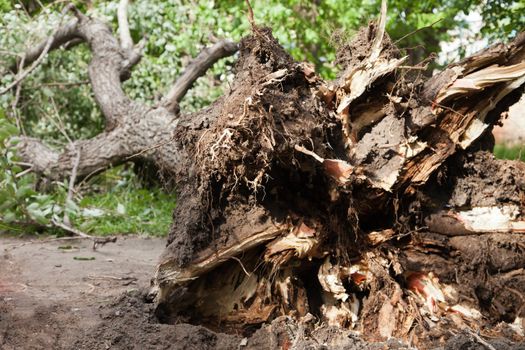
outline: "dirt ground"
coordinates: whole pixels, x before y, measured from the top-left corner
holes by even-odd
[[[152,276],[157,259],[165,244],[165,239],[127,237],[93,251],[89,240],[56,241],[44,243],[32,243],[28,240],[5,238],[0,239],[0,346],[1,350],[22,349],[185,349],[218,347],[227,348],[232,344],[222,346],[213,333],[201,327],[186,325],[176,326],[162,325],[150,320],[152,316],[151,304],[144,303],[142,298]],[[239,343],[240,339],[230,337]]]
[[[305,327],[294,323],[291,319],[281,317],[258,330],[248,339],[238,335],[215,333],[203,327],[186,324],[167,325],[158,323],[154,315],[153,305],[145,301],[150,279],[159,255],[166,242],[162,239],[131,237],[120,237],[116,244],[108,244],[94,252],[89,241],[82,240],[54,241],[43,243],[33,243],[27,240],[0,237],[0,350],[21,349],[360,349],[410,349],[405,345],[392,341],[384,343],[367,344],[351,331],[343,331],[327,327],[305,332]],[[487,349],[470,336],[458,334],[440,349]],[[494,342],[494,347],[498,349],[521,349],[520,345]]]

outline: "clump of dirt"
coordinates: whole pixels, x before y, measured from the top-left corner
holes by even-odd
[[[73,333],[81,331],[79,320],[66,305],[55,304],[50,306],[37,306],[31,313],[31,317],[26,317],[16,314],[14,308],[4,299],[0,299],[0,348],[4,350],[27,349],[66,349],[74,338]]]
[[[181,267],[185,266],[201,252],[212,245],[215,250],[226,244],[223,240],[229,237],[221,232],[228,232],[228,227],[242,224],[233,217],[244,216],[248,208],[253,208],[263,223],[264,218],[286,216],[277,209],[260,207],[262,201],[271,203],[277,192],[288,187],[289,183],[283,184],[282,179],[287,175],[279,172],[284,169],[279,164],[295,163],[294,170],[313,173],[316,169],[305,171],[301,159],[295,160],[294,145],[308,145],[323,157],[332,154],[337,143],[332,141],[331,132],[335,132],[335,122],[319,99],[312,98],[312,90],[316,81],[309,81],[303,68],[291,58],[277,42],[268,28],[256,28],[253,35],[242,40],[240,44],[240,57],[236,67],[237,74],[227,98],[219,100],[210,107],[205,114],[211,117],[206,123],[207,128],[179,128],[175,147],[188,149],[192,159],[186,159],[186,167],[178,176],[179,199],[168,241],[169,246],[163,258]],[[307,174],[297,184],[307,184],[307,177],[313,174]],[[277,206],[284,199],[280,199],[271,204]]]
[[[372,350],[377,350],[386,348],[395,350],[410,349],[410,347],[395,340],[384,342],[370,343],[362,339],[360,335],[354,332],[337,327],[317,324],[311,321],[307,322],[299,322],[289,317],[283,316],[277,318],[254,333],[251,337],[247,339],[247,349],[340,349],[355,350],[359,349]]]
[[[100,309],[101,322],[95,327],[84,332],[72,345],[72,349],[195,349],[236,349],[239,345],[242,338],[232,335],[215,333],[203,327],[186,324],[168,325],[159,323],[155,318],[153,304],[144,302],[145,294],[139,291],[134,291],[126,294]]]
[[[377,33],[378,27],[377,22],[373,21],[368,24],[368,25],[361,27],[349,42],[346,42],[339,46],[334,63],[343,67],[348,70],[354,69],[357,65],[361,64],[364,59],[369,56],[372,48],[372,43]],[[393,57],[398,57],[400,53],[399,49],[395,46],[387,33],[385,33],[382,43],[382,55]],[[346,75],[342,71],[339,75],[341,76]],[[341,40],[335,38],[336,42]]]
[[[422,188],[416,213],[420,219],[418,232],[412,233],[412,243],[417,249],[404,249],[402,263],[408,270],[419,271],[433,271],[439,278],[441,282],[449,284],[462,292],[462,302],[480,310],[487,319],[486,333],[490,333],[504,326],[500,322],[516,323],[520,328],[524,315],[524,296],[521,292],[525,287],[525,280],[522,267],[525,263],[525,238],[519,229],[505,228],[495,228],[477,232],[465,224],[465,218],[460,214],[493,209],[486,215],[479,214],[473,222],[495,222],[509,220],[519,222],[524,219],[522,210],[525,187],[523,177],[525,166],[522,162],[497,160],[489,151],[463,152],[451,158],[428,185]],[[517,338],[517,333],[509,332],[509,339]]]
[[[495,205],[509,204],[522,205],[524,198],[520,195],[525,192],[525,179],[515,175],[525,173],[525,163],[518,161],[510,161],[503,163],[495,158],[493,154],[489,152],[476,152],[463,155],[460,160],[461,168],[452,169],[450,176],[455,179],[455,183],[449,204],[456,207],[494,206]]]
[[[308,349],[315,350],[346,349],[381,350],[379,349],[407,350],[415,348],[394,339],[383,342],[366,342],[359,333],[337,327],[332,327],[318,323],[314,319],[299,321],[287,316],[279,317],[259,329],[252,335],[248,337],[215,332],[201,326],[196,326],[183,323],[173,325],[161,324],[155,319],[152,304],[145,303],[143,293],[136,292],[123,295],[110,304],[101,311],[102,323],[95,328],[83,333],[80,339],[72,345],[72,349],[196,349],[244,349],[248,350],[265,349]],[[506,339],[497,338],[486,342],[469,333],[465,332],[451,337],[446,343],[437,341],[432,345],[426,343],[425,348],[443,348],[449,350],[477,349],[482,350],[490,349],[488,345],[504,350],[523,349],[522,345],[513,343]]]
[[[446,343],[444,347],[447,350],[485,350],[489,349],[508,350],[520,350],[525,348],[525,344],[521,343],[515,343],[507,339],[493,339],[488,342],[481,340],[474,334],[474,335],[467,332],[462,332],[450,338]]]

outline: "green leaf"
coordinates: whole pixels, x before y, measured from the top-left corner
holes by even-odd
[[[16,213],[15,213],[11,211],[8,211],[3,214],[3,216],[2,221],[8,224],[12,222],[16,221],[17,217]]]
[[[36,209],[34,210],[28,210],[30,217],[40,224],[45,225],[46,225],[50,222],[49,221],[41,210]]]
[[[36,195],[36,193],[32,188],[30,185],[24,185],[26,186],[19,187],[15,195],[16,199],[18,200],[29,197],[29,196]]]
[[[11,198],[4,200],[5,201],[1,204],[0,205],[0,212],[5,211],[3,210],[9,209],[17,205],[17,201],[12,198]]]

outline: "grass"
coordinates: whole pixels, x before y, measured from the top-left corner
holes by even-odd
[[[175,195],[163,192],[159,187],[145,188],[130,169],[117,168],[107,172],[94,183],[90,183],[90,192],[86,193],[78,204],[79,209],[74,224],[80,229],[91,234],[102,236],[106,235],[134,233],[155,236],[166,236],[171,223],[173,210],[176,204]]]
[[[172,220],[172,213],[176,204],[175,195],[163,191],[159,184],[146,186],[133,171],[130,165],[124,165],[109,170],[91,179],[86,183],[77,186],[73,200],[67,200],[68,182],[57,182],[47,193],[39,193],[34,190],[34,179],[30,174],[14,182],[0,181],[0,206],[0,233],[16,236],[27,234],[38,234],[62,236],[66,233],[50,224],[53,220],[61,221],[67,213],[74,227],[92,235],[102,236],[132,233],[153,236],[166,236]]]
[[[509,146],[501,144],[497,144],[494,148],[493,152],[497,159],[501,159],[514,160],[518,160],[525,161],[525,145]]]
[[[171,222],[172,212],[175,206],[174,198],[157,188],[151,189],[127,187],[118,188],[105,192],[86,195],[79,203],[80,215],[76,218],[75,223],[80,229],[91,234],[102,235],[136,233],[157,236],[163,236],[167,234]]]

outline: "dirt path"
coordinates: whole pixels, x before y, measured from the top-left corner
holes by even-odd
[[[91,250],[91,242],[86,240],[58,241],[46,243],[28,243],[29,241],[6,239],[0,240],[0,349],[47,349],[68,347],[82,331],[96,326],[100,321],[99,310],[121,294],[142,288],[148,285],[157,259],[165,244],[165,239],[146,239],[135,237],[119,238],[116,244],[108,244],[96,251]]]
[[[237,348],[242,338],[224,334],[217,334],[202,327],[187,324],[173,325],[159,324],[153,315],[153,305],[144,301],[157,260],[165,245],[165,239],[158,239],[134,237],[120,237],[116,244],[108,244],[93,252],[91,241],[78,240],[32,243],[28,240],[0,238],[0,350],[23,349],[86,349],[228,349]]]

